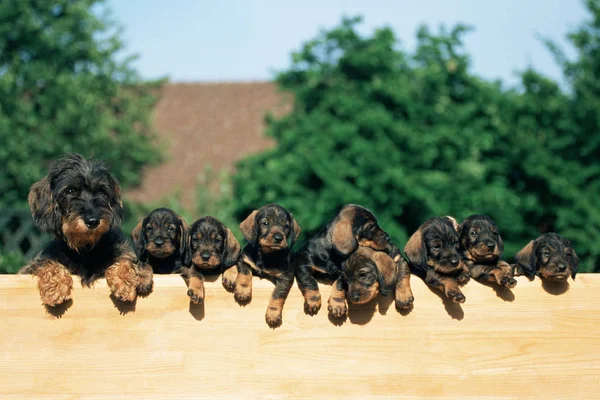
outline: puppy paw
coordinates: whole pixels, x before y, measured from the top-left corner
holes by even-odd
[[[133,264],[127,260],[121,260],[108,268],[105,273],[107,283],[113,295],[119,300],[125,302],[133,302],[137,295],[138,281],[139,277]]]
[[[53,307],[61,304],[70,299],[73,286],[73,280],[69,272],[61,264],[52,264],[42,268],[37,272],[38,280],[38,286],[42,303],[47,306]]]
[[[225,289],[229,291],[233,291],[235,289],[236,285],[236,279],[238,274],[237,270],[238,269],[234,266],[225,271],[222,276],[222,283]]]
[[[467,300],[463,293],[457,290],[451,290],[447,292],[447,297],[451,299],[453,302],[458,303],[463,303]]]
[[[282,321],[282,309],[277,307],[273,307],[269,306],[266,312],[265,319],[268,325],[273,328],[281,325]]]
[[[517,280],[510,276],[505,276],[500,279],[500,285],[501,285],[508,288],[514,288],[517,284]]]
[[[345,299],[334,299],[330,298],[328,302],[328,309],[329,313],[335,317],[341,318],[342,317],[346,316],[348,310],[347,307]]]
[[[396,293],[395,300],[395,304],[396,308],[401,309],[406,309],[412,307],[412,306],[414,302],[414,297],[411,291],[409,289],[408,291],[398,292]]]
[[[237,301],[241,302],[245,302],[251,300],[252,296],[252,287],[248,285],[237,285],[236,283],[235,289],[234,296]]]
[[[138,273],[139,277],[138,278],[138,284],[136,289],[138,294],[143,296],[148,294],[152,292],[153,288],[153,272],[151,266],[145,265],[147,266],[140,266]]]
[[[321,307],[321,297],[320,292],[316,291],[308,295],[305,299],[304,307],[305,313],[312,316],[317,314]]]
[[[204,289],[202,288],[189,288],[187,292],[187,294],[190,298],[191,301],[196,304],[200,304],[203,303],[204,299]]]

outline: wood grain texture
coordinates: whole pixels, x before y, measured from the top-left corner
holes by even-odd
[[[521,277],[515,290],[496,290],[472,281],[463,288],[468,301],[461,306],[448,303],[413,276],[411,280],[415,297],[415,308],[404,316],[396,311],[390,297],[363,306],[351,308],[347,321],[330,321],[325,307],[314,318],[303,313],[303,298],[295,285],[285,306],[283,326],[272,331],[265,323],[264,315],[273,284],[254,278],[253,300],[243,308],[221,287],[220,279],[206,284],[206,300],[203,306],[190,305],[183,280],[177,276],[155,276],[155,290],[150,296],[138,299],[134,307],[117,309],[111,300],[104,280],[91,289],[76,286],[72,304],[60,318],[46,312],[40,303],[35,280],[28,276],[0,276],[0,398],[47,399],[95,398],[99,399],[292,398],[498,398],[597,398],[600,393],[600,275],[580,274],[566,292]],[[329,296],[330,286],[320,285],[324,299]]]

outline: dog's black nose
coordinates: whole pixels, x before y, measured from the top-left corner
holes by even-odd
[[[391,241],[391,237],[389,235],[385,235],[385,238],[384,239],[386,243],[389,243]]]
[[[350,297],[352,302],[356,302],[360,300],[360,294],[358,293],[352,293]]]
[[[206,251],[205,251],[201,253],[201,257],[203,261],[207,261],[209,260],[211,255],[210,252]]]
[[[164,240],[161,238],[157,238],[153,240],[154,244],[158,247],[162,246],[164,244]]]
[[[454,267],[458,266],[459,262],[458,258],[453,258],[450,260],[450,264]]]
[[[278,233],[275,233],[273,236],[274,241],[278,243],[280,243],[283,239],[284,238],[282,234]]]
[[[559,272],[563,272],[566,271],[567,267],[564,263],[561,263],[557,265],[557,269]]]
[[[488,241],[487,243],[486,241],[486,245],[489,250],[492,251],[495,249],[496,245],[496,243],[492,241]]]
[[[94,217],[92,217],[84,219],[85,224],[88,228],[92,229],[96,228],[99,224],[100,223],[99,219]]]

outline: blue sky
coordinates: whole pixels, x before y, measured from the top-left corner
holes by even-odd
[[[587,16],[584,7],[580,0],[380,0],[365,1],[335,0],[305,0],[292,2],[285,0],[197,0],[109,0],[107,4],[113,15],[125,28],[124,37],[128,52],[140,55],[135,65],[145,79],[166,76],[176,82],[209,81],[249,81],[272,79],[275,71],[285,69],[290,63],[290,52],[299,48],[304,41],[314,38],[320,29],[336,26],[343,16],[363,15],[364,19],[360,29],[366,34],[383,25],[390,25],[407,50],[414,49],[416,28],[423,23],[435,29],[441,22],[449,26],[461,22],[473,25],[476,30],[467,35],[465,43],[473,61],[473,72],[488,78],[500,78],[511,84],[516,83],[515,72],[531,65],[557,79],[560,73],[551,56],[537,37],[541,35],[564,43],[564,35]]]

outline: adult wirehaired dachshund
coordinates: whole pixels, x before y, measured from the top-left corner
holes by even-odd
[[[140,282],[136,255],[119,228],[122,221],[123,209],[119,185],[103,163],[89,161],[78,154],[68,154],[59,159],[49,170],[48,175],[31,187],[28,199],[34,221],[39,229],[54,236],[54,240],[27,265],[18,272],[37,275],[40,295],[44,306],[56,306],[71,298],[73,285],[71,274],[79,275],[83,286],[90,286],[96,279],[105,277],[111,292],[117,299],[127,302],[135,301],[137,294],[151,291],[152,281]]]

